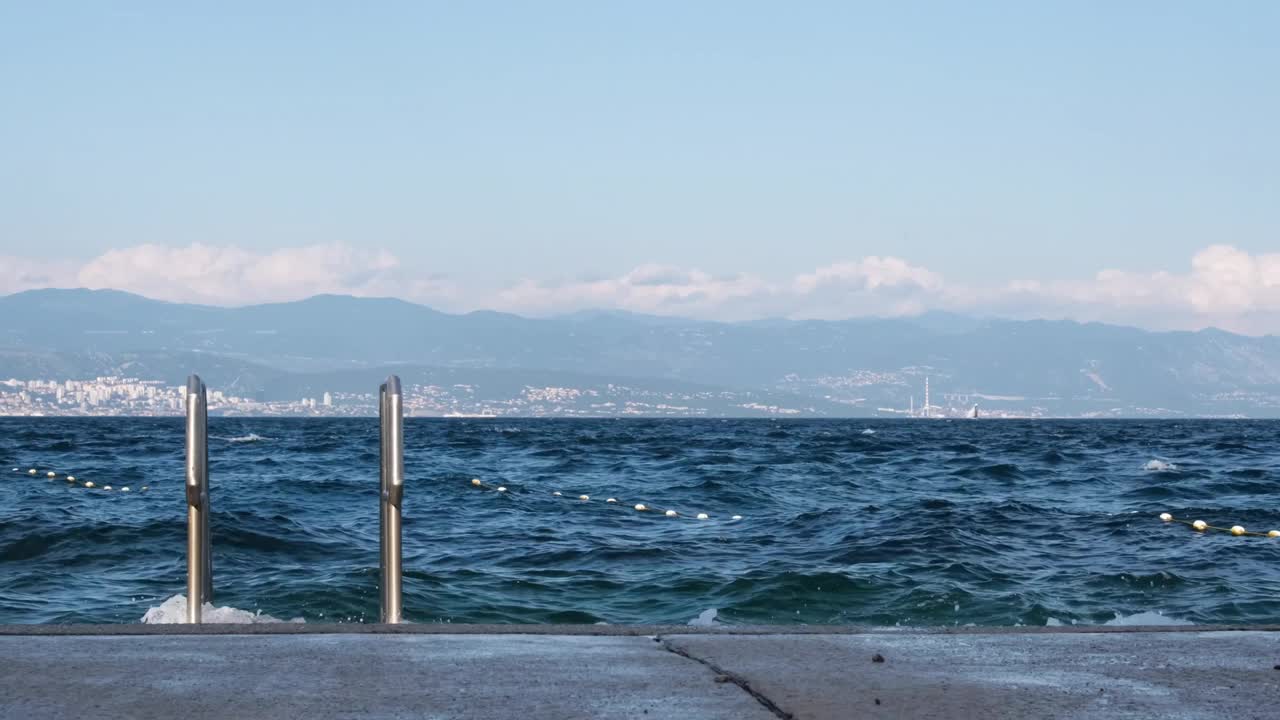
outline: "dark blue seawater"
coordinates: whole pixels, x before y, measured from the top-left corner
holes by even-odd
[[[1280,539],[1204,534],[1158,520],[1159,513],[1258,530],[1280,529],[1280,422],[534,420],[413,420],[406,421],[405,616],[415,622],[584,623],[683,623],[715,609],[718,622],[907,625],[1102,623],[1134,616],[1198,623],[1280,623]],[[185,590],[185,518],[181,419],[3,418],[0,432],[0,623],[138,622],[148,609]],[[315,622],[365,622],[377,619],[377,420],[212,419],[210,423],[216,604]],[[637,503],[680,512],[678,519],[631,509]],[[509,488],[506,494],[470,486],[472,477]]]

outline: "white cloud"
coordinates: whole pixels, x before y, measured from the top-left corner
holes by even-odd
[[[872,257],[829,265],[779,281],[747,275],[717,277],[703,271],[665,266],[645,266],[615,278],[553,284],[526,280],[497,295],[501,308],[516,312],[543,313],[600,307],[718,319],[740,319],[776,316],[833,319],[861,316],[904,316],[935,309],[1023,318],[1043,317],[1116,322],[1163,329],[1198,329],[1211,326],[1253,334],[1280,333],[1280,254],[1253,255],[1230,246],[1214,245],[1195,254],[1186,273],[1104,270],[1087,280],[1047,282],[1023,279],[996,286],[979,286],[949,282],[938,272],[891,257]]]
[[[702,271],[653,264],[642,266],[616,278],[560,283],[546,283],[526,279],[496,294],[497,307],[508,311],[533,314],[543,314],[593,308],[616,308],[642,312],[697,316],[718,310],[730,314],[734,314],[734,306],[744,303],[754,305],[759,298],[772,292],[771,286],[760,278],[748,275],[717,277]]]
[[[329,244],[256,252],[236,247],[197,245],[182,247],[144,245],[110,251],[86,263],[48,262],[0,255],[0,294],[38,287],[116,288],[164,300],[230,305],[298,299],[320,293],[400,297],[450,310],[499,309],[536,316],[592,308],[609,308],[701,318],[738,320],[766,317],[825,318],[908,315],[934,309],[1014,317],[1060,317],[1125,323],[1157,328],[1196,329],[1209,326],[1250,333],[1280,333],[1280,254],[1252,254],[1228,245],[1212,245],[1194,255],[1186,272],[1103,270],[1090,279],[1063,281],[1017,280],[991,287],[949,282],[940,272],[893,257],[871,257],[828,265],[790,277],[770,278],[749,274],[715,274],[699,269],[649,263],[615,277],[555,282],[526,279],[503,289],[479,286],[461,287],[446,277],[407,268],[389,252]]]
[[[325,244],[257,252],[234,246],[193,245],[178,247],[148,244],[109,251],[85,263],[47,262],[0,256],[0,294],[45,287],[80,287],[122,290],[161,300],[230,306],[294,300],[325,293],[365,296],[392,296],[451,307],[459,299],[458,290],[446,277],[407,270],[395,256],[383,250],[364,250],[341,244]]]
[[[78,285],[91,288],[116,288],[167,300],[231,305],[288,300],[322,293],[375,294],[388,287],[387,281],[398,265],[397,260],[387,252],[370,252],[336,244],[281,249],[264,253],[257,253],[232,246],[223,247],[196,244],[179,248],[156,245],[145,245],[110,251],[92,260],[77,272]]]

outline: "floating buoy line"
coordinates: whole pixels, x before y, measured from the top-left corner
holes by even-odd
[[[113,487],[112,485],[98,485],[92,481],[79,479],[72,474],[60,475],[53,471],[45,471],[44,476],[51,481],[62,477],[68,483],[68,487],[82,487],[88,489],[95,489],[103,491],[115,491],[123,493],[134,492],[130,486]],[[40,471],[35,468],[30,468],[25,473],[32,477],[40,476]],[[139,493],[149,491],[149,485],[144,485],[138,488]],[[12,469],[14,473],[22,473],[21,468],[16,467]]]
[[[1235,536],[1267,537],[1272,538],[1280,538],[1280,530],[1271,530],[1267,532],[1248,531],[1242,525],[1235,525],[1229,528],[1209,525],[1202,520],[1191,521],[1174,517],[1171,513],[1166,512],[1160,514],[1159,518],[1166,523],[1178,523],[1186,525],[1199,532],[1206,532],[1210,531],[1225,532]]]
[[[669,518],[693,521],[707,521],[713,519],[707,512],[690,513],[682,513],[670,508],[662,508],[642,503],[636,503],[624,502],[614,497],[608,497],[603,504],[621,509],[629,508],[633,511],[639,513],[653,514]],[[590,495],[584,494],[574,495],[557,490],[551,492],[551,498],[577,504],[587,504],[600,501],[593,501]],[[505,486],[486,483],[478,478],[472,478],[469,484],[474,488],[504,494],[510,493],[510,489]],[[742,520],[743,516],[735,514],[727,518],[731,523]]]

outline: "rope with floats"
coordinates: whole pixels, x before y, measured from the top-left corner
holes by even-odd
[[[631,507],[634,511],[642,513],[652,513],[670,518],[697,521],[706,521],[711,519],[710,515],[704,511],[694,514],[683,514],[674,509],[665,509],[643,503],[633,503],[623,502],[614,497],[609,497],[603,503],[619,507]],[[469,485],[478,489],[491,491],[501,494],[506,494],[510,492],[506,486],[489,484],[484,482],[478,478],[472,478]],[[566,495],[558,490],[551,492],[552,498],[579,503],[592,503],[592,498],[586,494],[581,494],[576,496]],[[743,516],[734,514],[729,521],[734,522],[742,520]]]
[[[62,477],[69,483],[68,487],[81,487],[89,489],[98,489],[104,491],[116,491],[124,493],[128,493],[132,491],[131,487],[127,486],[122,486],[115,488],[110,485],[98,485],[92,481],[78,479],[76,476],[68,474],[60,476],[59,474],[53,471],[48,471],[44,474],[47,479],[51,481]],[[37,477],[41,474],[37,468],[31,468],[27,470],[26,474],[32,477]],[[149,490],[149,486],[145,485],[138,488],[141,493]],[[14,467],[13,472],[18,473],[22,472],[21,468]]]
[[[1273,530],[1266,532],[1247,531],[1242,525],[1235,525],[1229,528],[1209,525],[1202,520],[1190,521],[1174,517],[1171,513],[1166,512],[1160,514],[1159,518],[1164,522],[1184,524],[1199,532],[1215,531],[1229,533],[1234,536],[1266,537],[1273,538],[1280,538],[1280,530]]]

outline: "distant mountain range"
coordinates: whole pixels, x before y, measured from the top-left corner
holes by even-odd
[[[1046,415],[1219,415],[1280,416],[1280,337],[1244,337],[1221,331],[1157,332],[1092,323],[990,320],[935,313],[909,318],[818,321],[767,320],[726,324],[600,310],[538,320],[494,311],[451,315],[400,300],[321,295],[295,302],[226,308],[162,302],[118,291],[36,290],[0,297],[0,378],[80,378],[116,373],[177,383],[198,370],[212,387],[269,399],[290,399],[319,388],[345,392],[371,391],[388,372],[396,371],[409,382],[473,384],[497,398],[525,387],[625,384],[655,392],[668,388],[690,392],[729,390],[749,393],[761,402],[800,408],[807,415],[874,415],[922,404],[924,380],[930,378],[933,405],[962,409],[977,403],[986,411]]]

